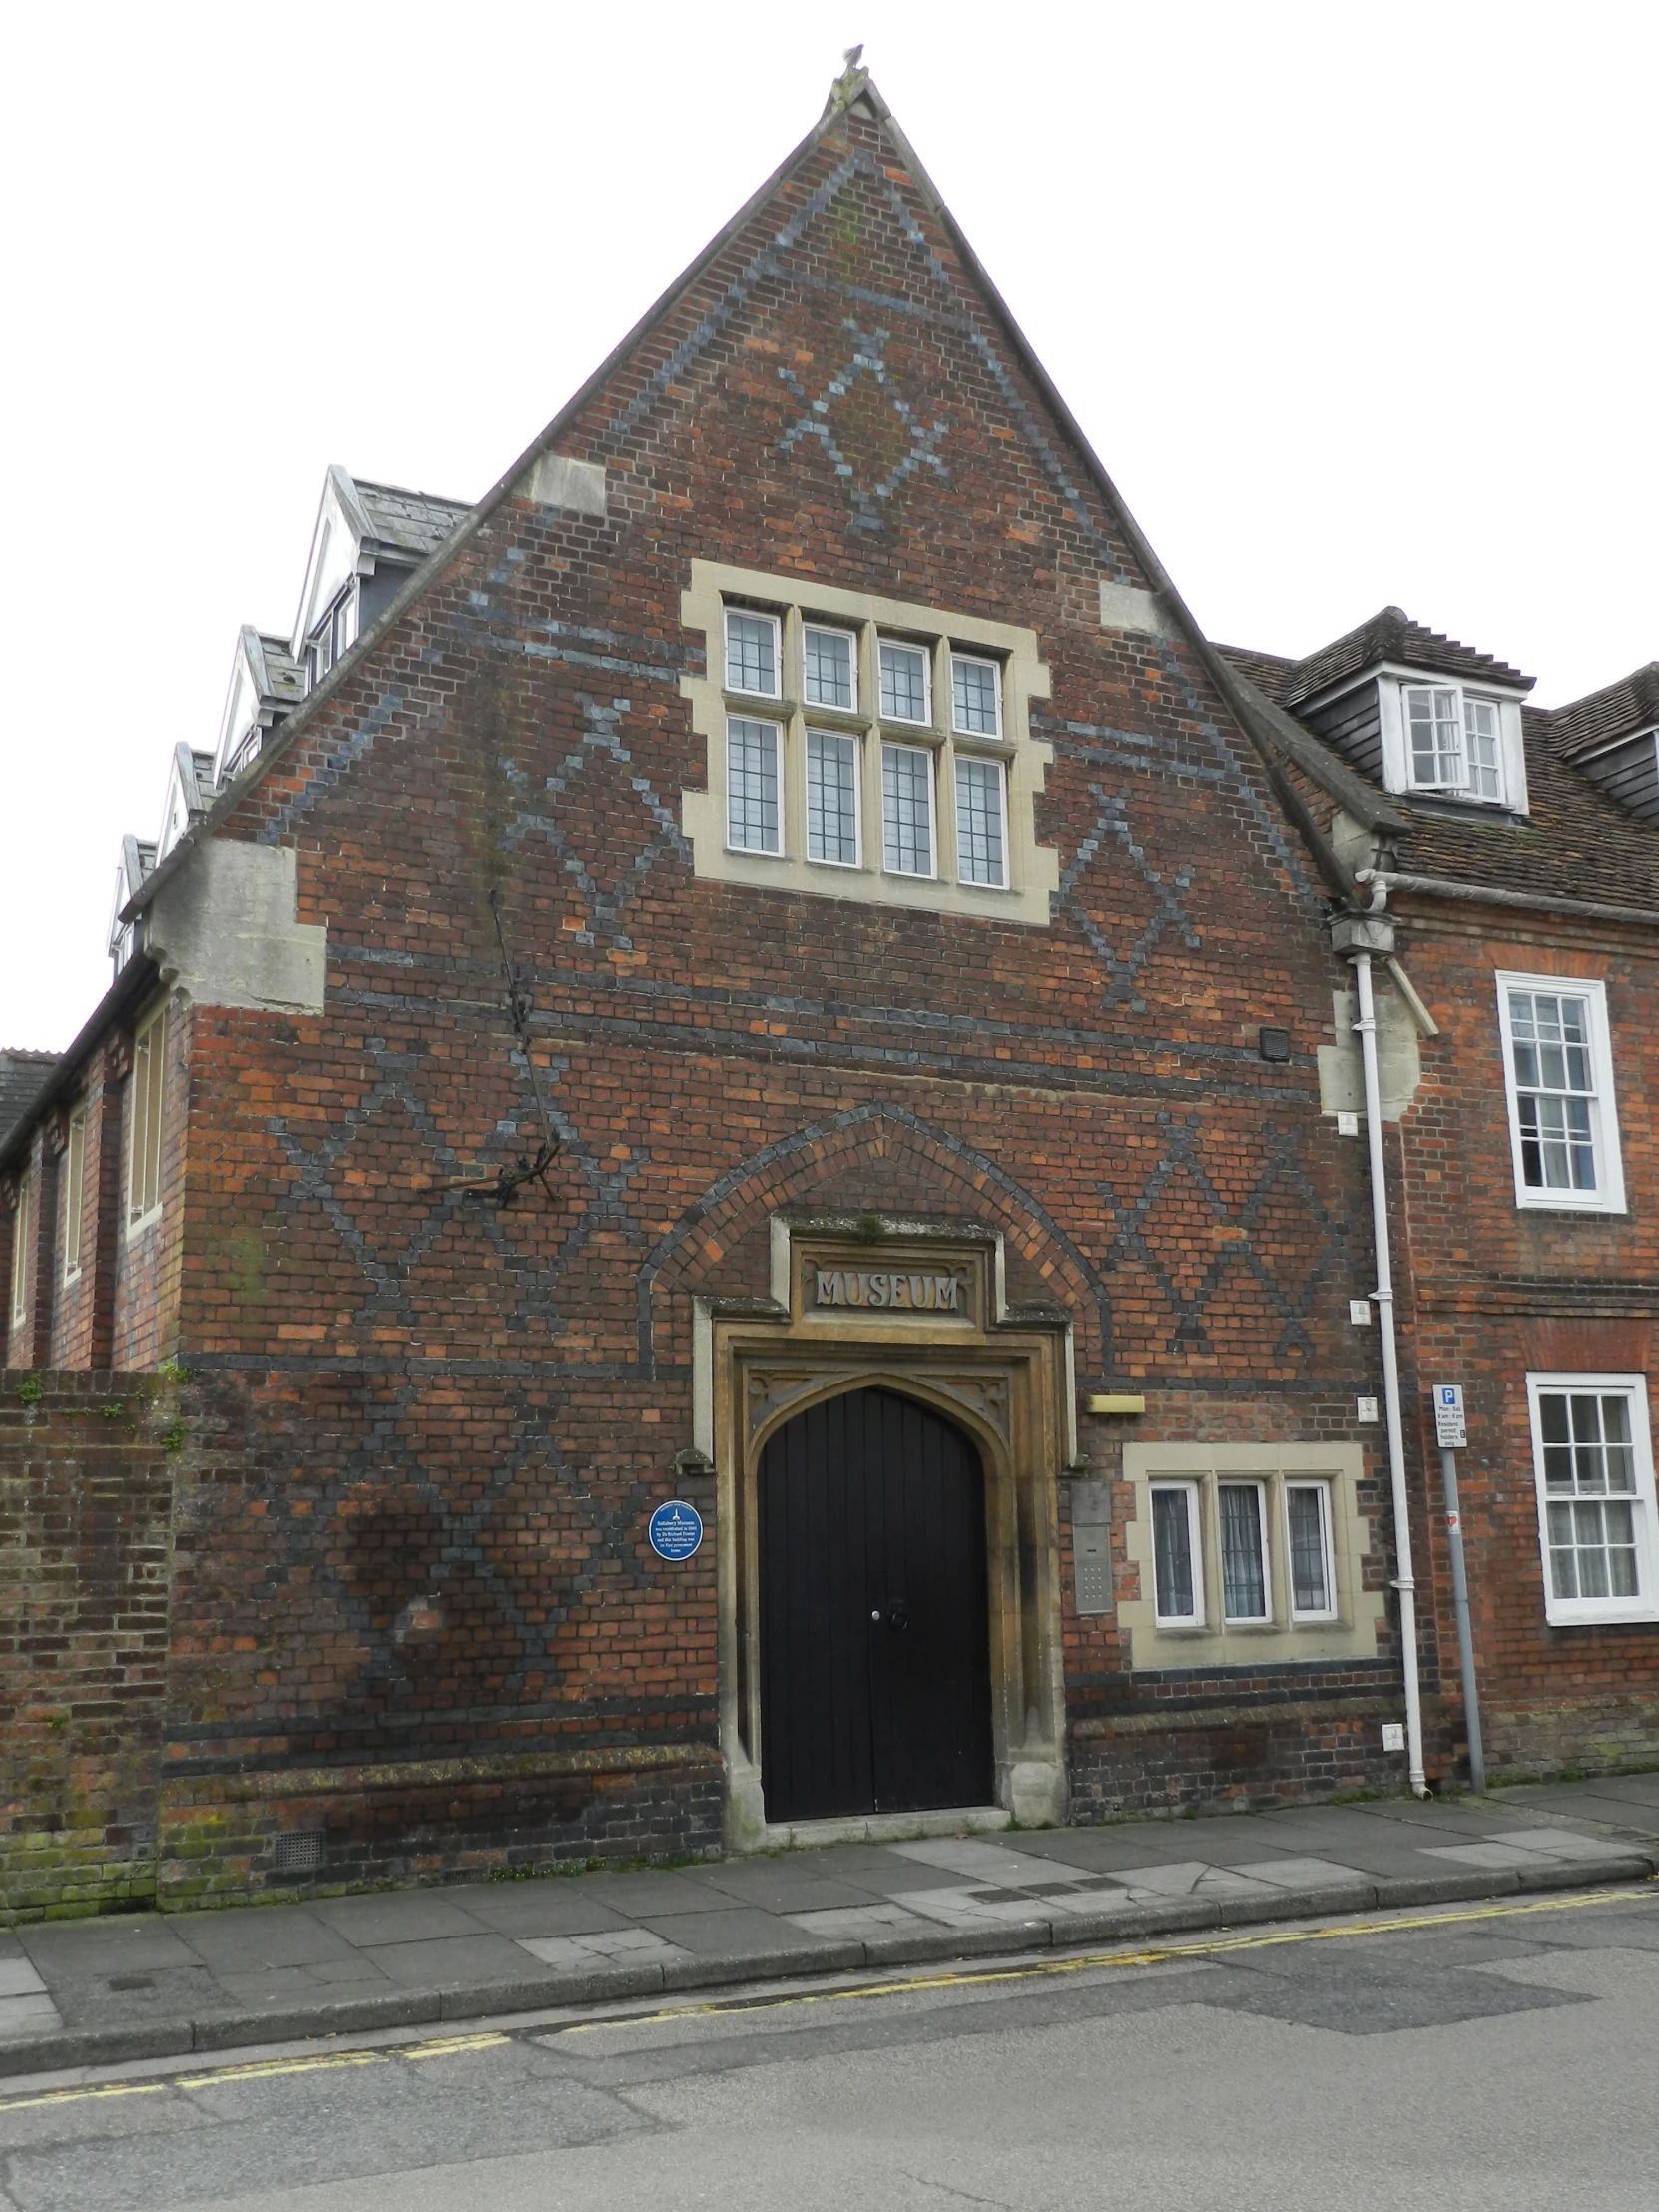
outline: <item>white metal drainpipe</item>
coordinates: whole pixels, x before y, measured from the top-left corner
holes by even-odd
[[[1360,948],[1351,954],[1357,977],[1359,1018],[1353,1025],[1361,1041],[1378,1281],[1373,1296],[1379,1311],[1395,1539],[1402,1670],[1404,1684],[1409,1782],[1415,1796],[1429,1796],[1424,1770],[1413,1577],[1391,1275],[1385,1168],[1382,1134],[1371,952]]]

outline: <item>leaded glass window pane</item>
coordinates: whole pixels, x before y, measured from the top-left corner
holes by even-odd
[[[1591,1108],[1594,1097],[1589,1001],[1578,996],[1512,989],[1507,993],[1523,1181],[1530,1188],[1593,1191],[1599,1186]]]
[[[959,733],[998,736],[1001,731],[999,681],[999,668],[991,662],[956,656],[952,658],[953,728]]]
[[[1152,1490],[1152,1508],[1157,1616],[1162,1619],[1195,1619],[1197,1614],[1189,1491],[1171,1487]]]
[[[856,741],[850,737],[810,731],[807,736],[808,764],[808,826],[809,857],[853,867],[857,861]]]
[[[1266,1617],[1268,1609],[1262,1521],[1262,1490],[1259,1484],[1223,1484],[1219,1488],[1224,1615],[1230,1620],[1258,1620]]]
[[[780,852],[779,767],[780,733],[776,725],[734,718],[727,723],[728,842],[733,848],[771,853]]]
[[[854,642],[850,634],[807,625],[804,631],[804,692],[807,703],[850,711],[855,707]]]
[[[883,719],[922,723],[929,722],[927,653],[922,649],[883,641],[879,649],[880,689],[880,714]]]
[[[726,689],[773,697],[779,696],[778,665],[778,624],[775,617],[748,614],[729,609],[726,616],[727,645]]]
[[[955,768],[958,876],[962,881],[999,887],[1006,885],[1002,772],[998,763],[958,757]]]
[[[931,807],[932,760],[929,753],[919,748],[888,745],[883,748],[883,866],[890,872],[929,876],[933,873]]]

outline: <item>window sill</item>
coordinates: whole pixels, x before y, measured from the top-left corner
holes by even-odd
[[[1562,1220],[1585,1219],[1628,1219],[1628,1207],[1624,1203],[1573,1201],[1556,1196],[1540,1197],[1516,1193],[1516,1211],[1537,1215],[1548,1215]]]
[[[1546,1609],[1546,1624],[1553,1629],[1577,1629],[1640,1625],[1659,1625],[1659,1607],[1649,1606],[1611,1607],[1604,1611],[1564,1616]]]
[[[1496,820],[1513,827],[1531,826],[1531,815],[1502,800],[1483,799],[1447,792],[1405,787],[1387,794],[1406,804],[1432,815],[1444,815],[1461,819]]]

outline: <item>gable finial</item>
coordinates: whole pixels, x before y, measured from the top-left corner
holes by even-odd
[[[867,80],[867,72],[860,66],[864,43],[860,42],[845,49],[843,53],[844,68],[841,74],[832,84],[826,107],[824,121],[839,113],[849,106]]]

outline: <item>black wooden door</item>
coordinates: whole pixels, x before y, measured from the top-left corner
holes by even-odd
[[[773,1821],[988,1803],[992,1782],[983,1471],[976,1449],[961,1431],[923,1405],[890,1391],[869,1387],[827,1400],[789,1421],[766,1446],[759,1472],[763,1772],[768,1819]]]

